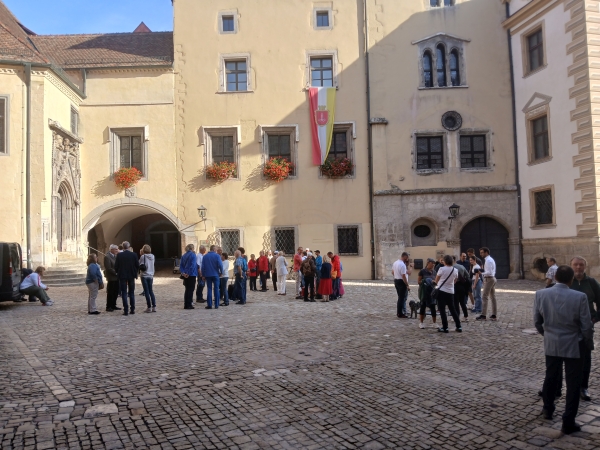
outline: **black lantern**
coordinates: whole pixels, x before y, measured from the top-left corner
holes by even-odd
[[[207,209],[205,206],[201,205],[197,210],[198,210],[199,217],[200,217],[203,222],[206,218],[206,215]]]
[[[454,203],[449,207],[450,216],[448,218],[450,221],[449,230],[451,230],[452,224],[453,219],[457,217],[459,215],[460,207]]]

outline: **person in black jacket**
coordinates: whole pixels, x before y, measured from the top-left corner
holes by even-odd
[[[109,312],[122,309],[116,306],[117,299],[120,288],[119,279],[115,270],[116,255],[119,254],[118,245],[111,244],[109,249],[109,253],[104,256],[104,272],[107,282],[107,287],[106,292],[107,296],[106,301],[106,311]]]
[[[135,280],[137,279],[139,270],[139,263],[137,255],[131,251],[129,242],[125,241],[123,244],[123,252],[117,254],[114,269],[116,272],[119,280],[124,311],[123,315],[128,316],[130,311],[132,315],[135,313],[135,296],[134,292],[135,288]],[[129,295],[131,310],[128,304],[127,295]]]

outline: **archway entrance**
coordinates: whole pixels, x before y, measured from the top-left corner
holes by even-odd
[[[477,256],[481,247],[488,247],[492,256],[496,263],[496,277],[499,279],[507,279],[510,272],[509,241],[508,243],[509,234],[508,230],[501,224],[497,221],[488,217],[480,217],[466,224],[461,231],[460,235],[462,252],[466,252],[467,248],[474,248]]]

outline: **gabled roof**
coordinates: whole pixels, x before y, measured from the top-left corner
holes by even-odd
[[[15,17],[2,1],[0,1],[0,59],[13,60],[17,60],[27,62],[32,62],[47,63],[47,60],[40,54],[31,41],[28,34]]]
[[[30,36],[31,40],[40,51],[55,64],[65,69],[76,68],[133,66],[171,66],[173,61],[173,32],[140,32],[132,33],[94,34]]]
[[[134,33],[151,32],[151,31],[147,25],[142,21],[138,26],[133,32]]]

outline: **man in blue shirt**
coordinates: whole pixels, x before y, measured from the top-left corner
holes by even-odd
[[[198,273],[198,269],[196,255],[194,251],[194,245],[189,243],[186,247],[186,252],[182,257],[180,263],[180,272],[183,277],[183,283],[185,287],[184,302],[184,309],[188,310],[191,309],[195,309],[193,305],[193,295],[196,284],[196,280]]]
[[[315,250],[315,262],[317,271],[316,272],[316,290],[317,294],[315,298],[320,299],[322,299],[322,296],[318,294],[318,290],[320,282],[321,276],[321,270],[323,262],[323,260],[319,250]]]
[[[220,291],[219,293],[220,283],[219,279],[223,269],[221,257],[215,252],[216,248],[216,245],[211,245],[208,253],[205,254],[202,259],[201,272],[203,278],[206,282],[207,286],[207,305],[204,309],[212,309],[212,301],[213,285],[214,287],[215,309],[219,309]]]
[[[248,268],[247,263],[241,254],[240,250],[236,250],[234,254],[235,259],[233,268],[233,272],[235,277],[235,284],[234,297],[239,300],[235,304],[242,305],[246,304],[246,293],[244,288],[246,280],[246,275]]]

